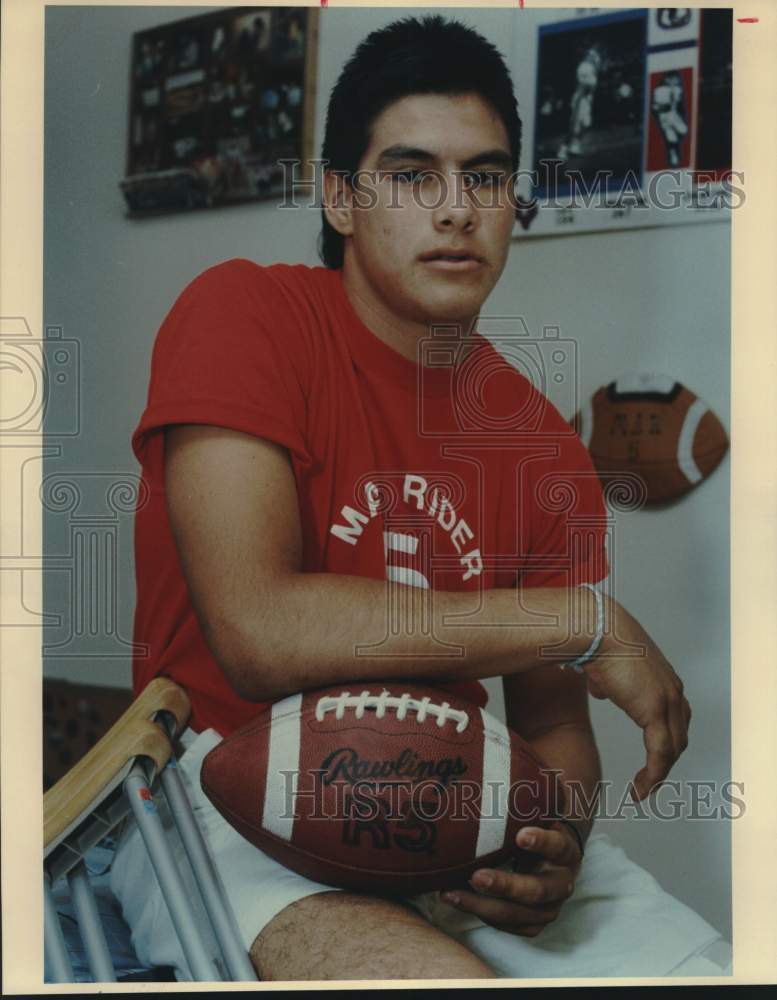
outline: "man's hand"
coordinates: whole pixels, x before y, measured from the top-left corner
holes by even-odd
[[[582,859],[578,840],[565,824],[556,823],[549,829],[526,827],[519,832],[516,842],[519,848],[532,854],[525,856],[528,863],[521,872],[507,872],[497,869],[478,869],[469,880],[476,891],[455,891],[443,893],[441,898],[458,909],[474,914],[486,923],[508,933],[533,938],[557,918],[564,903],[572,894]]]
[[[691,709],[684,695],[682,682],[654,642],[626,610],[613,602],[610,607],[615,613],[614,625],[598,656],[584,668],[590,694],[597,698],[610,700],[632,718],[643,730],[644,743],[647,753],[646,765],[637,774],[634,781],[634,792],[637,800],[642,800],[664,779],[687,746]]]

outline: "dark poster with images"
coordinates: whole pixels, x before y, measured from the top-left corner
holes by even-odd
[[[579,172],[588,185],[599,171],[609,171],[612,179],[620,179],[631,173],[640,181],[642,174],[646,24],[645,11],[632,11],[627,13],[542,25],[539,30],[534,166],[540,181],[540,194],[551,196],[568,190],[567,171]],[[557,168],[543,167],[543,161],[558,161]]]
[[[696,168],[710,179],[718,179],[732,168],[733,34],[733,13],[731,9],[703,9],[702,14],[700,49],[700,85],[699,90]]]
[[[231,8],[137,33],[132,42],[130,119],[127,176],[120,184],[131,214],[179,210],[273,197],[283,191],[282,159],[308,160],[310,153],[317,10],[308,8],[286,7]]]

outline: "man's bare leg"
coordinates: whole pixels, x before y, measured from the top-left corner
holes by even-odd
[[[343,892],[326,892],[303,898],[282,910],[261,932],[252,945],[250,956],[260,978],[265,981],[289,981],[355,979],[474,979],[496,978],[494,972],[468,949],[427,922],[421,915],[401,903]]]

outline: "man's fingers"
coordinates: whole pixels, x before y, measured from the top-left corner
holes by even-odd
[[[680,694],[670,700],[669,711],[670,726],[674,743],[675,757],[675,762],[687,747],[688,743],[687,723],[685,709],[685,700]]]
[[[634,656],[605,660],[595,659],[586,671],[589,693],[596,697],[604,693],[638,725],[643,729],[643,737],[646,750],[646,763],[634,780],[636,798],[640,800],[665,779],[674,763],[687,746],[687,733],[691,712],[685,696],[682,681],[649,638],[644,635],[648,658],[642,663],[636,664]]]
[[[591,696],[600,700],[606,700],[608,697],[606,693],[596,680],[589,676],[587,679],[588,683],[588,691]]]
[[[455,892],[442,894],[442,899],[459,909],[474,914],[487,923],[517,932],[522,926],[543,926],[555,920],[560,910],[560,903],[544,907],[530,907],[464,890],[456,890]]]
[[[647,753],[646,765],[637,775],[634,782],[638,799],[644,798],[655,786],[666,778],[676,758],[672,734],[665,718],[659,722],[649,723],[644,730],[644,743]]]
[[[474,889],[485,894],[525,906],[542,907],[564,901],[571,895],[573,888],[573,876],[569,869],[564,868],[557,870],[544,872],[536,875],[488,869],[480,870],[474,873],[470,881]]]
[[[580,860],[580,852],[577,843],[573,842],[572,837],[557,829],[547,829],[532,827],[526,827],[518,833],[516,841],[519,848],[528,849],[549,861],[562,866],[576,866]]]
[[[675,687],[664,698],[658,710],[659,718],[644,727],[644,743],[647,753],[646,766],[638,773],[635,783],[639,799],[644,798],[647,794],[667,777],[673,765],[688,745],[688,724],[691,713],[689,704],[681,693],[682,683],[677,678],[679,687]]]

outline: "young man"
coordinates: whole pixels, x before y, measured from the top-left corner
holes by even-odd
[[[519,157],[520,124],[508,72],[495,49],[468,28],[438,18],[402,20],[368,37],[345,68],[330,100],[323,154],[326,161],[323,269],[231,261],[205,272],[186,289],[164,322],[155,346],[148,405],[133,440],[149,493],[136,518],[137,636],[151,651],[134,665],[137,689],[162,672],[187,688],[194,710],[182,770],[247,946],[262,980],[666,974],[720,937],[600,836],[585,843],[591,822],[576,809],[549,829],[524,829],[518,843],[541,857],[523,870],[480,871],[470,890],[393,901],[334,890],[295,875],[248,844],[214,811],[199,789],[199,765],[208,750],[267,703],[291,693],[364,678],[420,679],[486,701],[478,678],[504,676],[508,720],[551,766],[593,798],[600,767],[587,710],[587,694],[613,699],[643,730],[648,759],[634,782],[640,799],[665,776],[685,746],[690,710],[675,672],[633,617],[593,587],[607,575],[602,496],[585,451],[550,404],[470,328],[505,266],[514,216],[506,185]],[[135,832],[127,832],[112,877],[142,959],[188,972]],[[721,972],[703,958],[688,973]],[[558,670],[566,660],[586,671]]]

